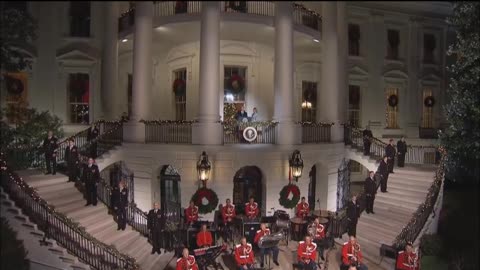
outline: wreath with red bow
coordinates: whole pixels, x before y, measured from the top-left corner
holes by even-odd
[[[424,101],[424,105],[427,107],[433,107],[435,103],[435,100],[433,96],[429,96],[427,97],[426,97]]]
[[[184,80],[180,78],[177,78],[173,83],[173,92],[174,92],[176,96],[184,96],[186,92],[186,84]]]
[[[392,107],[396,107],[398,104],[398,96],[394,94],[393,94],[388,97],[388,105]]]
[[[219,200],[217,194],[212,190],[204,187],[197,190],[191,199],[194,203],[199,209],[199,213],[204,214],[210,213],[211,212],[215,210],[218,204]],[[205,204],[204,204],[205,199],[209,203]]]
[[[288,209],[295,208],[298,203],[300,199],[300,192],[299,187],[293,184],[289,184],[285,186],[284,186],[280,192],[280,196],[279,201],[280,205]],[[292,199],[288,199],[290,195],[291,192],[293,195]]]
[[[244,89],[245,88],[245,84],[244,79],[240,76],[236,74],[235,74],[233,75],[232,75],[228,82],[228,88],[233,94],[237,94],[241,93]]]

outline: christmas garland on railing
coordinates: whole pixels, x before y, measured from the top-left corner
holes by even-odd
[[[299,124],[303,126],[316,127],[328,127],[326,126],[330,127],[334,125],[333,121],[332,123],[316,122],[297,122],[295,123]]]
[[[306,8],[304,5],[296,3],[293,3],[293,8],[302,11],[306,12],[316,17],[320,20],[322,20],[322,16],[320,14],[313,10]]]
[[[199,213],[203,214],[207,214],[215,210],[218,204],[219,200],[217,194],[211,189],[204,187],[199,189],[193,194],[193,195],[191,199],[198,208]],[[208,204],[203,204],[204,200],[204,199],[208,201]]]
[[[190,125],[199,121],[183,120],[143,120],[143,119],[138,122],[143,123],[146,125],[158,125],[169,124],[186,125]]]
[[[434,148],[435,149],[439,148],[438,146],[432,145],[425,146],[421,145],[407,145],[408,148],[413,149],[417,148],[420,149],[430,149]],[[372,140],[384,146],[387,146],[388,144],[375,137],[373,137]],[[356,127],[351,127],[350,125],[350,128],[352,128],[352,132],[362,134],[362,130]],[[345,126],[347,126],[346,123]]]

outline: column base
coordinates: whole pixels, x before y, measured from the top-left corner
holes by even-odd
[[[277,126],[277,132],[276,137],[277,139],[276,144],[283,145],[290,145],[301,144],[301,126],[292,122],[288,122],[284,123],[280,122]]]
[[[334,143],[339,143],[344,142],[344,129],[342,125],[337,122],[331,128],[331,142]]]
[[[132,120],[123,124],[123,138],[125,142],[138,143],[145,143],[145,124],[141,123],[136,120]]]
[[[223,128],[221,123],[208,123],[202,122],[204,123],[196,123],[192,124],[192,144],[205,145],[223,145]]]

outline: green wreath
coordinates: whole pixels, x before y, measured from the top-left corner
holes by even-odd
[[[218,204],[219,200],[217,194],[212,190],[204,187],[197,190],[191,199],[194,203],[199,209],[199,213],[204,214],[210,213],[211,212],[215,210]],[[203,204],[204,199],[208,200],[208,204]]]
[[[284,186],[280,192],[280,196],[279,201],[280,205],[288,209],[295,208],[298,203],[300,199],[300,192],[299,187],[293,184],[289,184],[285,186]],[[293,195],[292,199],[290,201],[288,198],[290,194],[291,192]]]

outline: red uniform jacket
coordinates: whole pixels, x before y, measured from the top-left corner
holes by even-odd
[[[409,253],[402,251],[401,250],[398,254],[396,265],[397,269],[402,270],[418,270],[420,269],[419,264],[419,260],[417,254],[414,252]]]
[[[187,223],[191,224],[192,223],[198,220],[198,208],[199,207],[195,206],[193,208],[189,206],[186,210],[186,217]]]
[[[239,245],[241,244],[236,245],[235,252],[235,259],[238,266],[241,266],[247,264],[253,264],[254,262],[254,253],[252,249],[252,245],[248,242],[245,246]]]
[[[316,227],[315,234],[315,235],[313,239],[316,240],[320,240],[324,238],[325,236],[325,227],[321,224],[319,224],[315,226],[315,224],[312,225]]]
[[[198,233],[196,237],[197,246],[199,247],[208,246],[212,246],[213,242],[213,240],[211,232],[208,231],[204,232],[202,232],[202,231]]]
[[[297,257],[298,261],[302,261],[303,263],[306,259],[310,259],[310,260],[315,262],[317,254],[316,250],[317,246],[314,242],[311,242],[307,247],[307,245],[304,241],[300,241],[299,244],[297,251]]]
[[[249,202],[245,204],[245,212],[248,218],[253,218],[257,217],[257,216],[259,212],[258,205],[255,201],[253,204],[249,204],[251,203]]]
[[[304,219],[309,213],[309,204],[305,202],[305,203],[300,202],[296,207],[296,216],[301,218]]]
[[[257,230],[254,240],[254,243],[257,244],[258,244],[259,241],[261,237],[262,237],[266,235],[270,235],[270,231],[267,227],[264,231],[260,230]]]
[[[197,270],[199,269],[194,256],[191,255],[190,254],[186,260],[184,257],[177,259],[176,270],[186,270],[184,269],[191,270]]]
[[[346,242],[343,244],[342,251],[342,262],[347,265],[351,264],[350,263],[350,259],[349,258],[354,255],[351,243],[350,242]],[[360,250],[359,250],[356,255],[358,263],[363,263],[363,256]],[[360,246],[357,242],[358,247],[360,247]]]
[[[231,205],[227,205],[223,206],[222,211],[222,215],[223,221],[224,223],[231,222],[232,222],[236,215],[235,211],[235,207],[232,203]],[[230,219],[230,221],[227,220]]]

